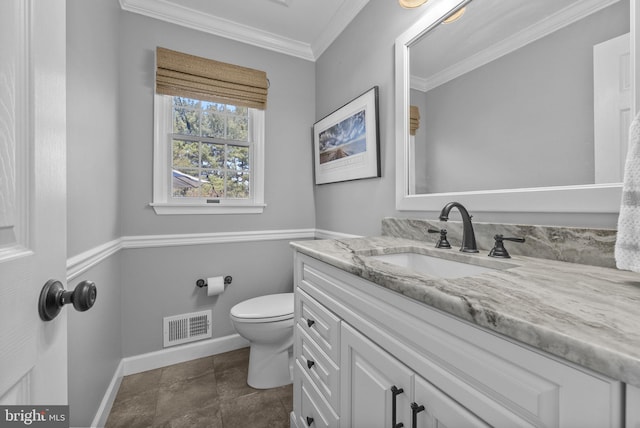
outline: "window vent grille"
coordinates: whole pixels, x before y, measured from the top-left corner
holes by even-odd
[[[211,321],[212,311],[208,310],[206,311],[196,312],[163,318],[164,343],[163,347],[167,347],[212,337]]]

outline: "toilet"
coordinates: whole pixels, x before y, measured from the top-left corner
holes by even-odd
[[[292,356],[293,339],[294,293],[281,293],[256,297],[236,304],[230,311],[231,320],[238,334],[250,342],[250,353],[247,382],[249,386],[259,389],[266,389],[286,385],[292,382],[290,367]]]

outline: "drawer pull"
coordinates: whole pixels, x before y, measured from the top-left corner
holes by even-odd
[[[391,388],[392,396],[392,428],[401,428],[405,426],[402,422],[398,423],[396,423],[396,419],[397,409],[396,399],[397,395],[398,395],[404,392],[403,388],[397,388],[394,384]]]
[[[307,319],[307,324],[310,329],[315,323],[315,321],[311,319]]]
[[[314,420],[314,418],[310,417],[306,417],[307,426],[311,426],[313,424]]]
[[[412,428],[417,428],[417,414],[425,410],[425,406],[423,405],[418,406],[418,404],[414,402],[410,404],[412,411]]]
[[[307,360],[307,365],[308,369],[311,369],[315,364],[316,363],[312,360]]]

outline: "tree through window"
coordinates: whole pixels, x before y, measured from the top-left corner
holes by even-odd
[[[171,169],[172,173],[171,195],[176,198],[249,199],[251,192],[250,184],[252,180],[250,127],[249,108],[179,97],[172,97]]]

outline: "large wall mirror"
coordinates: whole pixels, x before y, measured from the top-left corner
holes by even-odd
[[[396,67],[397,209],[402,210],[438,210],[447,201],[458,200],[469,205],[474,211],[617,212],[620,205],[621,184],[628,139],[628,127],[636,112],[636,37],[633,0],[431,0],[424,7],[424,16],[396,40]],[[460,17],[452,22],[442,22],[457,11]]]

